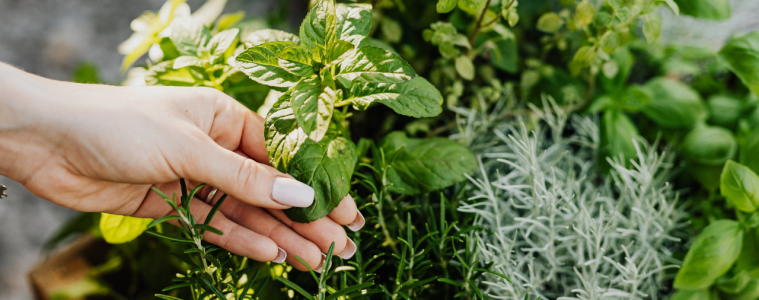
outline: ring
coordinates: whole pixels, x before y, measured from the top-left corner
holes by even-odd
[[[211,203],[213,199],[218,190],[217,188],[212,188],[212,189],[207,196],[204,202],[208,204],[212,204]]]

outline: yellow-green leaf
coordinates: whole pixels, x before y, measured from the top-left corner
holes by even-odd
[[[595,15],[595,8],[593,4],[587,1],[583,1],[577,5],[575,19],[577,23],[581,28],[588,25],[592,22]]]
[[[544,14],[539,18],[537,25],[537,29],[544,32],[550,33],[554,33],[558,31],[564,24],[564,22],[559,15],[553,12],[548,13]]]
[[[152,220],[147,218],[140,218],[102,213],[99,226],[104,238],[108,243],[115,244],[119,244],[129,242],[133,240],[143,233]]]

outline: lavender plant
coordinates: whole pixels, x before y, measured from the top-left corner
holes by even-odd
[[[632,167],[626,167],[622,156],[609,161],[613,169],[608,177],[603,174],[594,158],[599,148],[598,120],[593,116],[570,115],[549,98],[544,98],[544,109],[533,108],[532,118],[497,119],[498,108],[488,116],[473,110],[459,109],[461,132],[455,136],[467,142],[480,155],[480,168],[467,192],[471,200],[460,207],[458,211],[475,214],[474,224],[488,230],[471,234],[478,240],[479,255],[485,261],[494,261],[493,270],[509,276],[515,284],[507,284],[486,273],[482,282],[484,293],[499,299],[527,299],[529,293],[551,299],[664,299],[668,291],[666,283],[671,280],[680,262],[672,256],[679,244],[685,222],[685,214],[678,204],[678,194],[668,182],[671,178],[673,156],[666,151],[658,153],[658,144],[635,139],[636,157],[630,158]]]

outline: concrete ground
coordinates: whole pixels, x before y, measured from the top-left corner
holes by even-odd
[[[165,0],[66,0],[0,0],[0,60],[38,75],[61,80],[68,80],[76,66],[83,61],[90,61],[100,66],[102,77],[109,82],[119,82],[123,76],[118,72],[122,57],[116,50],[118,44],[130,36],[129,22],[145,10],[157,10]],[[30,300],[32,296],[26,277],[28,270],[41,259],[40,250],[43,243],[73,212],[50,203],[31,194],[19,184],[1,176],[0,183],[9,187],[7,199],[0,199],[0,300]],[[664,28],[661,40],[708,46],[717,49],[730,34],[737,31],[749,31],[759,29],[759,0],[732,0],[734,20],[726,22],[707,22],[694,20],[686,17],[677,18],[664,11]],[[226,11],[244,10],[252,15],[261,15],[269,11],[276,0],[230,0]],[[292,5],[293,9],[302,10],[294,15],[301,15],[305,1],[296,1],[297,5]],[[190,6],[195,10],[203,0],[190,0]]]

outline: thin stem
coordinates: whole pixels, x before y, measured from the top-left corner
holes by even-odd
[[[484,8],[480,14],[473,31],[470,35],[469,40],[469,44],[472,45],[475,39],[478,34],[480,29],[485,15],[489,8],[491,1],[492,0],[487,0]]]

